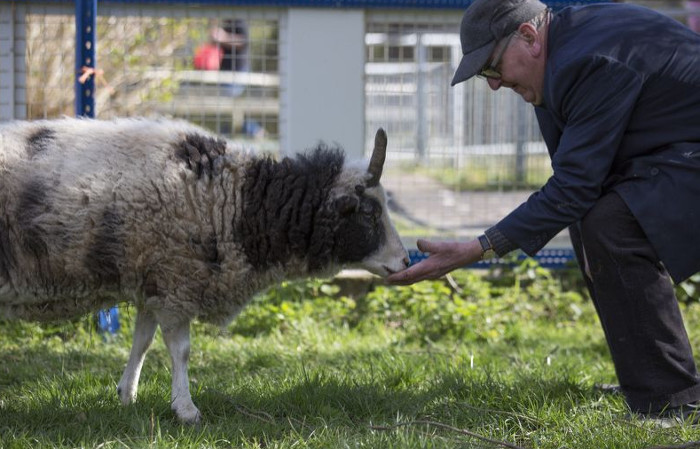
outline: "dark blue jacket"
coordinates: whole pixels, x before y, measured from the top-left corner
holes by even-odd
[[[639,222],[675,282],[680,282],[700,270],[700,36],[678,22],[645,8],[621,3],[566,8],[553,17],[549,28],[543,104],[535,108],[541,131],[552,159],[553,175],[542,188],[488,232],[497,242],[495,250],[519,247],[532,256],[562,230],[580,220],[603,194],[612,190],[619,193]]]

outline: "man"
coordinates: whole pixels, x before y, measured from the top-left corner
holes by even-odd
[[[246,20],[240,19],[225,19],[220,27],[214,27],[211,32],[211,38],[223,51],[223,55],[219,69],[223,71],[230,71],[245,72],[249,70],[249,65],[247,52],[248,48],[248,33]]]
[[[687,417],[700,399],[700,380],[670,279],[680,282],[700,270],[700,36],[680,24],[649,9],[625,4],[599,4],[565,8],[554,15],[538,0],[475,0],[465,12],[461,26],[462,59],[451,85],[481,75],[493,90],[508,87],[534,106],[538,122],[552,160],[553,175],[539,191],[476,240],[464,242],[418,242],[419,249],[430,254],[426,260],[388,278],[391,283],[406,284],[439,277],[452,270],[494,255],[502,256],[518,248],[532,256],[560,231],[567,227],[603,327],[623,393],[633,412],[654,416]]]

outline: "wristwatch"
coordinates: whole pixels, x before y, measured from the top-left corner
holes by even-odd
[[[492,247],[490,242],[486,236],[482,234],[478,237],[482,250],[482,260],[488,260],[493,259],[497,257],[497,255]]]

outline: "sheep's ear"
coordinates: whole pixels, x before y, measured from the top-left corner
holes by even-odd
[[[387,137],[385,131],[381,128],[379,128],[375,136],[375,142],[373,151],[368,168],[368,172],[370,177],[367,183],[367,187],[374,187],[378,185],[380,180],[386,155],[387,141]]]
[[[353,212],[357,209],[359,202],[358,198],[354,196],[346,195],[335,200],[335,205],[336,209],[341,216],[347,215]]]

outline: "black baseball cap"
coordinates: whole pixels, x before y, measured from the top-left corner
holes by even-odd
[[[531,20],[547,9],[546,5],[537,0],[474,0],[465,12],[461,23],[460,36],[463,57],[454,75],[451,84],[453,86],[474,76],[484,67],[497,42],[517,30],[520,25]]]

